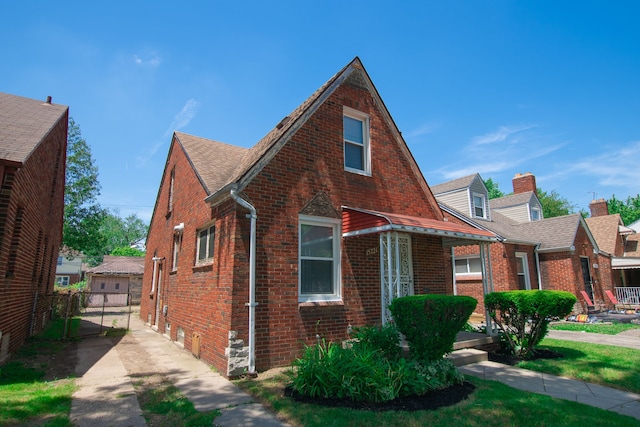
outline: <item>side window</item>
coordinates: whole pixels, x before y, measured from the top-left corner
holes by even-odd
[[[181,234],[174,234],[173,248],[172,259],[172,271],[173,271],[177,270],[178,266],[178,262],[180,249],[181,238]]]
[[[196,264],[205,263],[212,260],[214,255],[215,227],[216,226],[210,226],[210,227],[197,231],[197,247]]]
[[[168,213],[171,213],[173,208],[174,185],[175,178],[175,167],[171,170],[169,187],[168,202]]]
[[[482,273],[481,260],[479,256],[470,256],[472,257],[458,258],[455,259],[455,271],[456,275],[468,275],[472,274],[474,275]]]
[[[299,302],[318,301],[336,301],[341,299],[340,268],[340,221],[327,218],[301,216],[299,222]]]
[[[371,173],[370,151],[369,136],[369,118],[366,114],[344,106],[343,115],[344,160],[345,170],[370,175]]]
[[[531,220],[533,221],[541,220],[540,209],[536,208],[531,208]]]

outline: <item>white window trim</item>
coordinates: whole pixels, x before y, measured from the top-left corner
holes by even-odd
[[[481,259],[480,255],[464,255],[462,256],[456,256],[453,262],[454,262],[454,271],[456,276],[463,276],[461,277],[470,276],[480,276],[482,275],[482,271],[475,272],[471,272],[470,269],[469,259],[476,259],[481,260]],[[460,260],[465,260],[467,265],[467,272],[463,273],[457,272],[455,269],[455,262]]]
[[[530,210],[530,220],[533,221],[537,221],[542,219],[542,212],[540,208],[536,207],[531,207]],[[538,212],[538,218],[536,219],[534,219],[533,214],[534,211]]]
[[[195,264],[200,265],[209,264],[213,262],[215,251],[215,241],[214,242],[213,253],[209,254],[207,253],[205,258],[200,259],[200,232],[207,230],[207,235],[206,237],[207,241],[205,245],[207,252],[208,250],[211,237],[215,240],[215,225],[211,224],[212,225],[198,229],[196,233],[196,253]]]
[[[170,271],[177,271],[178,267],[179,258],[181,242],[182,238],[182,234],[177,233],[173,235],[172,259],[172,270]]]
[[[56,276],[56,284],[60,286],[69,286],[70,278],[70,276],[64,275],[58,275],[60,276]],[[64,282],[65,278],[67,283],[65,284]]]
[[[346,166],[346,154],[345,145],[347,142],[343,134],[343,164],[346,171],[363,175],[371,176],[371,167],[370,144],[370,120],[369,115],[346,106],[343,106],[343,115],[362,122],[363,124],[363,153],[364,157],[363,161],[364,165],[364,170],[352,168]],[[356,145],[360,145],[359,144],[349,141],[349,143]]]
[[[529,273],[528,258],[527,253],[521,252],[516,252],[515,255],[517,262],[522,262],[523,266],[523,271],[525,282],[525,290],[531,290],[530,276]],[[516,269],[516,274],[518,277],[517,271]]]
[[[311,302],[342,301],[341,267],[341,220],[331,218],[300,215],[298,223],[298,295],[298,303]],[[300,239],[301,235],[301,226],[304,225],[313,225],[325,227],[331,227],[333,231],[333,294],[302,294],[302,264],[301,247],[302,243]]]
[[[472,217],[486,219],[487,217],[487,209],[486,198],[484,194],[475,192],[472,192],[471,202],[472,212]],[[481,216],[476,215],[476,212],[475,197],[480,197],[482,201],[482,209],[483,215]]]

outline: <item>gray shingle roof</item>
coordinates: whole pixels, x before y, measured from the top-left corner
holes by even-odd
[[[619,214],[614,214],[612,215],[606,215],[588,218],[585,220],[592,234],[596,240],[600,249],[612,255],[621,255],[616,253],[616,244],[619,233],[619,225],[623,224],[623,223]]]
[[[489,201],[491,209],[498,209],[513,206],[525,204],[530,202],[533,196],[533,192],[531,191],[521,193],[508,195],[500,198],[496,198]]]
[[[473,174],[471,175],[459,178],[443,183],[436,185],[431,186],[432,194],[441,194],[469,187],[474,180],[479,174]]]
[[[190,135],[179,132],[175,132],[175,136],[178,142],[183,148],[193,167],[208,194],[212,193],[224,186],[243,159],[248,154],[249,149],[242,147],[227,144],[208,139]]]
[[[570,215],[556,217],[525,223],[518,224],[517,227],[522,236],[526,237],[532,240],[536,240],[541,243],[540,251],[548,250],[561,249],[567,250],[573,247],[578,229],[581,223],[581,214],[572,214]]]
[[[92,274],[127,274],[140,275],[144,273],[144,269],[145,257],[110,256],[105,256],[102,264],[87,270],[87,273]]]
[[[35,148],[68,110],[67,106],[55,104],[50,104],[40,101],[4,93],[0,93],[0,159],[23,163]]]

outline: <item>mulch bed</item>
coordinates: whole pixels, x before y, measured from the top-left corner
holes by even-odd
[[[565,357],[561,353],[550,350],[544,349],[536,349],[530,358],[526,359],[519,358],[511,354],[500,352],[490,352],[488,355],[489,360],[495,362],[513,366],[517,365],[519,362],[527,360],[550,359],[555,359]]]
[[[312,398],[300,395],[290,387],[285,388],[285,396],[289,397],[298,402],[314,404],[325,406],[338,407],[345,407],[355,409],[370,411],[405,411],[434,410],[439,408],[453,405],[466,399],[475,390],[475,386],[467,381],[460,384],[456,384],[445,389],[432,391],[420,396],[408,396],[395,399],[391,401],[377,403],[353,401],[348,399],[326,398]]]

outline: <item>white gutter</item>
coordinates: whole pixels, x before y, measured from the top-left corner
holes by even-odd
[[[249,309],[249,361],[248,374],[255,374],[255,307],[258,305],[255,300],[256,268],[256,225],[257,217],[255,207],[238,195],[236,188],[230,189],[230,195],[237,203],[250,211],[250,213],[247,217],[251,219],[250,245],[249,268],[249,302],[245,304]]]
[[[542,290],[541,272],[540,270],[539,249],[539,248],[541,244],[540,243],[536,245],[534,249],[536,265],[537,272],[538,288],[540,290]]]

